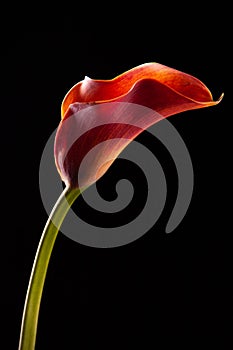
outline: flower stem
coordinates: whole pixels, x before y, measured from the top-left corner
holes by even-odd
[[[33,265],[28,288],[26,296],[23,314],[22,321],[19,345],[19,350],[34,350],[35,348],[36,337],[38,318],[42,294],[47,270],[52,250],[61,225],[66,215],[72,204],[81,192],[79,189],[71,189],[67,186],[58,199],[48,219],[41,237]]]

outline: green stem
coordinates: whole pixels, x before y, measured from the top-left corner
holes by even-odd
[[[19,345],[19,350],[34,350],[35,346],[37,327],[41,299],[47,270],[52,250],[61,225],[68,211],[72,204],[81,192],[79,189],[72,189],[68,188],[65,188],[55,205],[49,217],[45,227],[38,247],[33,266],[30,279],[26,297],[22,321]]]

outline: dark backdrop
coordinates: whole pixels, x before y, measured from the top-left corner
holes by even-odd
[[[226,211],[226,194],[228,190],[226,152],[224,135],[227,128],[225,97],[219,106],[188,112],[169,118],[182,137],[190,153],[194,169],[195,184],[192,201],[185,217],[175,231],[166,236],[164,230],[174,198],[173,187],[177,185],[170,173],[169,161],[164,161],[164,170],[168,177],[170,192],[162,217],[146,235],[129,245],[112,249],[99,249],[87,247],[74,242],[62,234],[58,235],[50,263],[42,301],[38,330],[37,349],[66,349],[107,347],[111,349],[118,348],[163,348],[169,343],[190,348],[192,344],[208,346],[212,342],[222,344],[232,327],[231,253]],[[182,16],[165,30],[161,25],[139,28],[129,27],[126,31],[112,32],[108,27],[101,30],[96,26],[89,29],[78,29],[73,21],[59,31],[27,30],[15,29],[13,34],[2,34],[1,99],[2,200],[4,209],[2,234],[3,280],[2,285],[5,335],[10,349],[17,349],[24,300],[33,260],[40,236],[47,218],[39,193],[38,174],[41,155],[48,138],[60,121],[60,104],[68,89],[87,75],[92,78],[109,79],[139,64],[155,61],[191,74],[202,80],[211,90],[216,100],[225,89],[225,52],[221,29],[215,25],[219,15],[217,9],[210,20],[203,14],[191,19]],[[121,163],[116,161],[116,166],[100,182],[99,186],[105,196],[108,185],[114,178],[114,171],[119,172]],[[150,145],[158,158],[168,157],[159,143],[157,148]],[[149,143],[145,133],[138,138],[140,142]],[[129,179],[137,175],[128,166]],[[140,206],[139,200],[134,206]],[[98,220],[106,220],[104,216]]]

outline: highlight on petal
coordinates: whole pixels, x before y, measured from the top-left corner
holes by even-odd
[[[62,116],[63,118],[70,105],[77,102],[80,103],[102,103],[106,101],[115,100],[119,98],[122,98],[132,90],[133,90],[135,84],[147,79],[151,80],[159,86],[163,86],[172,91],[177,95],[183,96],[183,98],[191,101],[200,106],[199,108],[216,104],[220,102],[221,98],[217,101],[213,101],[212,95],[208,88],[198,79],[188,74],[179,71],[173,68],[168,67],[158,63],[145,63],[125,72],[113,79],[109,80],[95,80],[87,77],[82,81],[73,86],[66,95],[62,103]],[[152,96],[157,100],[159,105],[159,96]]]
[[[87,77],[82,81],[72,87],[65,97],[62,103],[62,119],[56,134],[55,147],[55,159],[58,170],[64,182],[72,187],[87,187],[98,180],[107,170],[123,149],[140,133],[156,122],[171,115],[190,110],[216,105],[221,101],[222,95],[218,101],[214,101],[208,88],[198,79],[190,75],[157,63],[146,63],[130,70],[110,80],[94,80]],[[86,157],[91,152],[92,156]]]

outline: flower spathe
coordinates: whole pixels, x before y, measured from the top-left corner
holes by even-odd
[[[160,120],[167,117],[184,111],[216,105],[221,99],[214,101],[208,88],[198,79],[190,75],[157,63],[147,63],[138,66],[110,80],[97,80],[86,78],[72,87],[63,100],[61,109],[62,119],[57,131],[54,148],[56,165],[63,181],[69,186],[75,188],[87,187],[99,179],[107,170],[123,149],[141,132]]]

